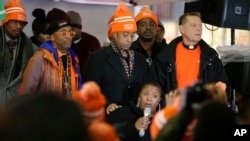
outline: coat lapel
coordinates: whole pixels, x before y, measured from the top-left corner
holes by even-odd
[[[107,46],[107,60],[112,67],[113,67],[116,72],[117,70],[117,73],[121,75],[123,78],[127,80],[128,79],[125,71],[121,61],[117,54],[115,53],[111,47],[110,45],[108,48]]]

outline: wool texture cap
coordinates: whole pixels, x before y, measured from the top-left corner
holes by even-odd
[[[165,108],[157,112],[152,121],[152,123],[150,127],[150,131],[151,137],[154,141],[155,140],[161,129],[162,129],[169,119],[173,117],[178,114],[178,110],[174,107],[165,107]]]
[[[69,16],[71,24],[72,27],[76,27],[77,28],[82,29],[82,21],[81,17],[79,13],[74,11],[68,11],[67,14]]]
[[[111,32],[112,34],[116,32],[135,32],[137,31],[137,27],[135,22],[133,18],[132,19],[132,14],[130,10],[128,8],[125,3],[119,3],[119,5],[118,5],[116,10],[114,14],[114,21],[112,25],[112,29]]]
[[[158,19],[156,15],[155,15],[153,11],[152,12],[148,6],[144,6],[135,17],[135,19],[136,23],[143,19],[148,18],[152,19],[155,23],[156,26],[158,26]]]
[[[53,8],[52,10],[47,13],[47,20],[49,25],[45,32],[45,33],[50,35],[56,31],[57,30],[61,28],[66,26],[70,26],[71,25],[70,20],[70,19],[66,13],[62,10],[61,9]]]
[[[85,118],[87,122],[91,122],[97,120],[104,120],[105,116],[105,108],[106,100],[99,86],[96,82],[92,81],[90,81],[84,83],[82,89],[74,94],[73,93],[73,98],[81,107],[83,111],[84,118]]]
[[[28,23],[26,18],[26,14],[24,10],[24,6],[20,4],[22,3],[20,3],[21,1],[19,0],[10,0],[5,6],[5,11],[6,15],[5,19],[2,20],[2,24],[4,25],[6,23],[10,20],[14,20],[24,22],[27,24]]]
[[[163,24],[159,19],[158,21],[158,27],[161,27],[165,33],[165,28]]]
[[[51,35],[52,34],[59,29],[63,27],[70,26],[70,23],[67,21],[63,19],[59,19],[57,20],[53,21],[55,22],[50,23],[48,28],[46,29],[45,33]]]
[[[67,12],[66,14],[63,10],[57,8],[53,8],[52,10],[47,13],[47,20],[49,23],[49,24],[54,22],[55,21],[60,19],[61,21],[62,19],[65,20],[70,23],[70,19],[68,15],[67,16]]]
[[[108,38],[111,39],[112,35],[112,27],[114,20],[114,16],[112,16],[108,22]]]

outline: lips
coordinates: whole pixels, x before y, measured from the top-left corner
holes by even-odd
[[[152,105],[153,104],[147,103],[143,105],[146,107],[150,107],[151,109]]]
[[[13,32],[16,34],[20,34],[22,32],[18,30],[17,30]]]

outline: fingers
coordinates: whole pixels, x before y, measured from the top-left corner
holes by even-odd
[[[108,106],[106,110],[106,113],[109,114],[111,114],[109,113],[121,107],[123,106],[117,105],[114,103],[113,103],[109,105]]]
[[[139,131],[141,129],[147,129],[150,123],[150,121],[148,117],[142,117],[138,118],[135,124],[136,129]]]
[[[174,102],[175,98],[181,94],[181,91],[177,89],[172,91],[171,91],[167,94],[165,95],[166,105],[167,106],[172,106]]]
[[[150,124],[150,121],[148,117],[142,117],[142,124],[141,124],[143,129],[147,129],[149,124]]]

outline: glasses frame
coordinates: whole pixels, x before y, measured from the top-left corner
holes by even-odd
[[[72,38],[77,34],[72,30],[68,31],[63,31],[65,30],[61,31],[56,31],[53,33],[57,33],[58,35],[58,33],[62,36],[64,36],[62,37],[68,36]]]

